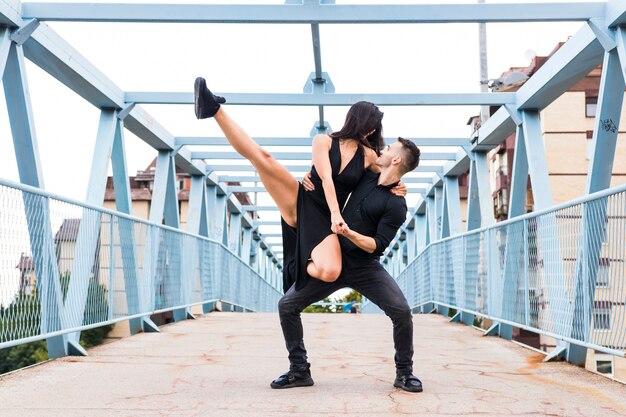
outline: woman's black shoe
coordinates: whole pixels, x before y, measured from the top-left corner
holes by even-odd
[[[226,101],[224,97],[214,95],[207,87],[205,79],[201,77],[195,79],[194,88],[194,94],[195,114],[198,119],[205,119],[214,116],[220,108],[220,103],[225,103]]]
[[[423,390],[422,384],[420,380],[415,376],[411,374],[406,375],[397,375],[397,376],[394,382],[394,387],[400,388],[403,390],[410,392],[422,392]]]

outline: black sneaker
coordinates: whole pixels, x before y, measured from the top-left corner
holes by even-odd
[[[403,390],[410,392],[422,392],[423,390],[422,384],[420,380],[415,376],[411,374],[404,375],[397,375],[397,376],[394,382],[394,387],[400,388]]]
[[[271,382],[270,387],[276,389],[283,389],[297,387],[303,387],[310,386],[314,385],[314,381],[311,377],[310,368],[310,364],[307,364],[307,369],[299,371],[289,371]]]
[[[224,97],[214,95],[207,87],[205,79],[201,77],[195,79],[194,88],[194,94],[195,114],[198,119],[205,119],[214,116],[220,108],[220,103],[225,103],[226,101]]]

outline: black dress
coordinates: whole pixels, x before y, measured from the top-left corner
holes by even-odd
[[[300,289],[305,286],[309,277],[306,271],[307,264],[313,249],[332,232],[330,210],[326,201],[321,179],[313,165],[311,172],[311,180],[315,186],[315,191],[305,191],[302,185],[300,185],[297,204],[297,237],[295,246],[295,263],[291,272],[295,275],[290,279],[295,279],[296,289]],[[344,206],[349,195],[361,178],[364,172],[364,151],[362,145],[358,146],[356,152],[340,174],[339,170],[342,164],[339,139],[333,138],[329,155],[333,179],[340,210]]]

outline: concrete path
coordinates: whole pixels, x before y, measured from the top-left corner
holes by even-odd
[[[288,368],[277,314],[213,313],[200,319],[164,326],[160,334],[141,334],[92,349],[87,357],[72,357],[53,361],[0,378],[0,416],[61,416],[68,417],[101,416],[223,416],[227,417],[322,416],[530,416],[626,416],[626,386],[565,363],[541,364],[541,355],[498,338],[481,336],[481,332],[460,324],[450,324],[440,315],[415,315],[415,373],[423,380],[425,391],[416,395],[392,388],[394,372],[390,321],[385,316],[304,314],[305,336],[315,382],[313,387],[284,390],[270,390],[269,382]]]

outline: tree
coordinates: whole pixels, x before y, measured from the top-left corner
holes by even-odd
[[[362,301],[362,295],[358,292],[356,290],[350,289],[352,290],[341,299],[342,302],[356,302],[361,303]]]

